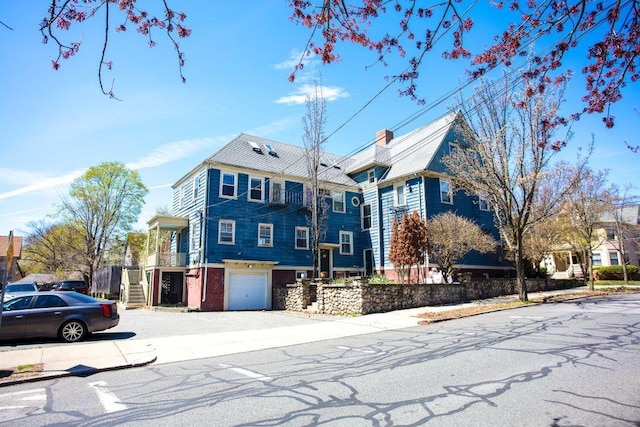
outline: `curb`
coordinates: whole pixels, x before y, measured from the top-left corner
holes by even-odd
[[[142,361],[102,368],[92,368],[88,367],[72,371],[55,371],[48,373],[47,372],[34,376],[11,380],[0,380],[0,388],[18,384],[29,383],[72,376],[81,377],[89,376],[100,372],[104,372],[121,370],[140,367],[154,363],[158,359],[155,354],[151,359]]]

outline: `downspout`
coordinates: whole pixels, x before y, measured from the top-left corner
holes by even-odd
[[[426,196],[423,202],[422,198],[423,194],[425,177],[421,176],[418,184],[419,186],[420,210],[421,210],[420,215],[425,221],[427,220],[426,203]],[[425,271],[423,271],[423,276],[425,283],[428,276],[429,270],[430,272],[429,265],[429,255],[428,250],[424,253],[424,258]]]
[[[205,169],[204,199],[204,218],[201,218],[201,262],[204,262],[204,280],[202,297],[201,301],[203,304],[206,300],[208,280],[208,263],[206,258],[207,252],[205,247],[206,245],[206,240],[208,220],[208,175],[209,165]]]

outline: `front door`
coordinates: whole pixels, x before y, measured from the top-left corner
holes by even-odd
[[[182,272],[164,272],[162,273],[160,305],[175,305],[183,302],[183,284],[184,280]]]
[[[320,278],[331,278],[331,257],[332,253],[331,249],[320,249]]]
[[[364,252],[365,274],[366,277],[371,277],[373,273],[373,250],[371,249],[366,249]]]

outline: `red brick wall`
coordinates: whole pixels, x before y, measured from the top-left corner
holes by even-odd
[[[202,294],[203,274],[203,270],[194,268],[195,269],[189,269],[185,272],[186,292],[186,298],[187,306],[192,309],[201,309],[200,305],[201,301]]]
[[[204,302],[200,301],[200,309],[203,311],[224,311],[224,269],[220,268],[208,268],[208,272],[205,274],[204,269],[201,274],[203,284],[205,275],[207,282],[205,300]]]

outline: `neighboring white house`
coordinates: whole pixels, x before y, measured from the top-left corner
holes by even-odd
[[[623,208],[617,212],[621,226],[617,228],[615,216],[610,213],[604,215],[596,231],[596,237],[595,241],[599,243],[593,250],[593,267],[620,265],[624,262],[631,265],[640,266],[640,206],[632,206]],[[554,251],[543,259],[542,264],[547,270],[551,277],[557,279],[583,276],[583,256],[567,246]],[[621,247],[624,251],[624,257],[622,253]]]

